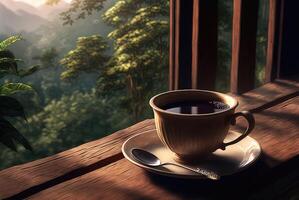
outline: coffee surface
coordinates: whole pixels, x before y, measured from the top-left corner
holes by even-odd
[[[165,105],[167,106],[162,107],[162,109],[168,111],[168,112],[184,114],[204,114],[213,113],[228,109],[229,107],[229,105],[219,101],[186,101],[184,102],[178,102]]]

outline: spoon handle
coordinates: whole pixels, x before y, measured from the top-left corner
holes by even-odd
[[[186,166],[174,163],[170,163],[166,162],[168,163],[164,163],[160,165],[172,165],[180,167],[191,171],[205,176],[210,179],[215,180],[219,180],[220,178],[220,176],[214,172],[208,170],[197,168],[196,169]]]

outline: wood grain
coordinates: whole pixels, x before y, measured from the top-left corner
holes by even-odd
[[[177,0],[170,0],[169,3],[169,14],[170,12],[169,25],[170,30],[169,39],[169,90],[174,90],[175,86],[175,50],[176,46],[175,39],[175,32],[176,28],[175,19],[176,1]]]
[[[296,156],[299,155],[299,115],[299,97],[299,96],[295,97],[282,103],[256,114],[255,115],[256,123],[256,127],[251,135],[254,138],[259,142],[263,150],[264,157],[264,161],[271,167],[275,166]]]
[[[294,78],[292,79],[294,80],[278,79],[273,82],[269,83],[268,83],[260,87],[243,94],[239,95],[229,94],[233,96],[234,96],[238,99],[239,103],[237,110],[240,111],[244,110],[248,110],[252,112],[257,112],[263,110],[281,102],[282,102],[290,98],[298,95],[299,91],[299,78],[298,76]]]
[[[256,53],[256,40],[257,28],[258,6],[258,0],[234,0],[233,16],[232,47],[231,81],[230,92],[237,94],[241,94],[250,90],[254,88],[255,73]]]
[[[253,195],[255,190],[260,189],[261,186],[259,182],[267,183],[272,182],[273,177],[278,175],[277,171],[272,171],[271,168],[294,157],[299,155],[299,135],[298,131],[299,127],[299,97],[296,97],[255,115],[257,125],[252,135],[261,144],[264,154],[261,160],[255,165],[243,172],[230,177],[225,177],[219,182],[201,181],[179,180],[150,175],[123,159],[103,168],[55,186],[32,196],[28,199],[129,199],[199,199],[203,198],[212,199],[219,197],[233,199],[243,198],[250,194]],[[272,179],[264,180],[265,174]],[[292,163],[292,167],[299,167]],[[276,177],[277,181],[281,177]],[[283,172],[288,174],[288,171]]]
[[[192,54],[192,88],[197,89],[204,89],[213,90],[215,86],[216,77],[217,59],[217,47],[218,17],[218,4],[217,0],[194,0],[193,9],[193,19]]]
[[[40,190],[40,188],[33,188],[38,185],[44,184],[43,188],[48,187],[75,176],[79,176],[81,172],[77,169],[83,170],[82,173],[84,173],[84,169],[88,172],[90,167],[91,169],[103,166],[122,158],[121,149],[122,143],[129,137],[139,132],[149,130],[154,128],[153,120],[146,120],[126,129],[122,130],[104,138],[87,143],[66,151],[59,153],[55,155],[38,160],[25,164],[13,167],[0,171],[0,198],[6,198],[22,192],[26,195]]]
[[[0,171],[0,194],[1,198],[17,195],[24,197],[35,193],[81,175],[103,167],[120,159],[122,159],[121,148],[122,143],[129,137],[138,132],[155,128],[153,120],[147,120],[145,121],[101,139],[91,142],[46,158],[10,168]],[[249,92],[237,97],[240,103],[240,107],[239,110],[249,110],[259,112],[265,109],[294,96],[298,96],[299,86],[298,77],[293,80],[278,80],[272,83],[267,84],[255,90]]]
[[[182,199],[171,192],[168,191],[153,184],[150,184],[151,180],[141,169],[131,164],[123,159],[101,169],[97,170],[85,175],[69,181],[57,186],[44,191],[28,198],[29,199],[115,199],[119,200],[124,199],[148,200],[161,199]]]
[[[166,199],[172,200],[179,199],[244,199],[248,194],[253,195],[260,185],[259,182],[263,182],[262,177],[267,173],[267,178],[275,173],[276,171],[270,173],[264,172],[268,169],[263,166],[263,163],[259,162],[248,170],[230,177],[223,178],[218,182],[175,179],[150,174],[123,159],[119,161],[103,168],[56,186],[47,190],[43,191],[28,198],[29,199],[91,199],[115,199],[119,200],[124,199],[138,200],[143,199],[147,200]],[[261,173],[258,167],[263,169]],[[117,174],[110,174],[114,172]],[[278,191],[271,191],[277,193]]]

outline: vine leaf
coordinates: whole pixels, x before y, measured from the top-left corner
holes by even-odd
[[[22,83],[6,83],[2,85],[0,85],[0,94],[3,95],[11,95],[18,92],[23,91],[33,91],[33,88],[29,85]]]
[[[0,41],[0,50],[4,50],[11,45],[20,40],[22,40],[22,37],[18,35],[19,36],[12,36],[2,41]]]

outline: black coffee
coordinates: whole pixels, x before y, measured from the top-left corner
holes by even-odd
[[[229,108],[230,107],[226,104],[222,102],[218,101],[187,101],[183,102],[180,102],[168,104],[161,108],[169,112],[185,114],[202,114],[213,113],[221,111]]]

